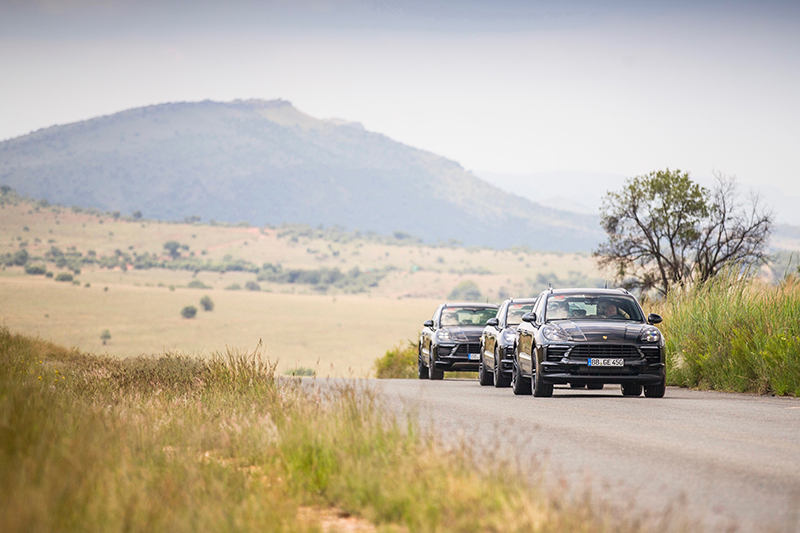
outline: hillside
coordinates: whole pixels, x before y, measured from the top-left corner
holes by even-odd
[[[401,231],[417,235],[431,243],[456,239],[466,244],[499,247],[522,245],[536,250],[589,251],[602,237],[596,217],[557,211],[505,192],[477,178],[455,162],[396,142],[353,123],[319,120],[303,114],[286,101],[209,102],[166,104],[134,109],[73,124],[52,127],[0,143],[0,182],[26,195],[64,204],[130,213],[139,211],[147,218],[178,221],[190,216],[223,222],[247,221],[256,225],[290,223],[333,226],[383,233]]]

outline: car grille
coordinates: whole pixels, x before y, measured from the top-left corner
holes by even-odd
[[[569,346],[548,346],[546,349],[546,359],[549,361],[560,361],[564,357],[566,353],[569,349]]]
[[[460,357],[467,357],[469,353],[480,353],[480,343],[458,344],[454,355]],[[440,357],[445,357],[450,356],[452,348],[450,347],[444,347],[440,346],[438,349],[438,353]]]
[[[636,346],[630,345],[600,344],[595,345],[590,344],[586,345],[575,345],[570,352],[570,357],[584,358],[597,357],[623,358],[628,359],[640,359],[641,355]]]
[[[469,344],[459,344],[456,351],[456,355],[461,356],[466,356],[470,353],[480,353],[480,343],[471,343]]]

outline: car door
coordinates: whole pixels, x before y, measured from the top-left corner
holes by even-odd
[[[435,333],[436,325],[441,306],[434,311],[432,319],[433,323],[433,327],[424,327],[421,334],[420,346],[421,355],[424,362],[428,365],[430,365],[431,359],[431,351],[433,343],[433,336]]]

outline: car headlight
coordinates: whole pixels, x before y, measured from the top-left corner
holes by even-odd
[[[569,340],[568,336],[562,329],[555,326],[550,325],[546,325],[542,328],[541,332],[544,338],[549,341],[556,342],[563,342]]]
[[[504,330],[502,334],[502,340],[504,344],[513,344],[516,340],[516,336],[514,331],[510,330]]]
[[[654,327],[649,327],[644,329],[640,335],[640,339],[642,342],[646,342],[650,343],[657,342],[661,339],[661,335],[659,329]]]
[[[449,331],[447,330],[441,330],[437,332],[437,338],[441,341],[447,341],[451,340],[451,336]]]

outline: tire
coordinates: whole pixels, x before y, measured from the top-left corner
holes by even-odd
[[[515,364],[512,371],[512,379],[511,384],[512,390],[515,395],[530,395],[532,391],[530,381],[525,380],[520,374],[517,365]]]
[[[648,386],[644,386],[644,393],[646,397],[651,398],[663,398],[665,394],[665,390],[666,388],[664,379],[662,382],[656,385]]]
[[[588,390],[602,390],[604,386],[604,384],[600,383],[588,383],[586,386]]]
[[[429,357],[428,376],[430,380],[443,380],[444,374],[444,370],[437,370],[435,367],[435,362],[433,356],[434,347],[432,345],[430,349],[432,354]]]
[[[575,389],[582,389],[586,387],[586,384],[582,383],[570,383],[570,388]]]
[[[504,376],[502,370],[502,363],[498,356],[497,348],[495,348],[495,369],[493,373],[493,383],[494,387],[499,388],[505,388],[511,385],[510,379]]]
[[[488,386],[493,384],[493,376],[486,370],[485,365],[483,351],[483,346],[481,346],[481,352],[480,363],[478,373],[478,381],[481,386]]]
[[[621,384],[622,395],[625,396],[637,397],[641,395],[642,391],[642,385],[633,383],[631,384]]]
[[[532,379],[533,383],[533,397],[551,397],[553,394],[554,384],[545,382],[542,378],[542,374],[537,370],[534,375]]]
[[[418,359],[418,378],[421,379],[428,379],[429,377],[428,367],[422,362],[421,353]]]

